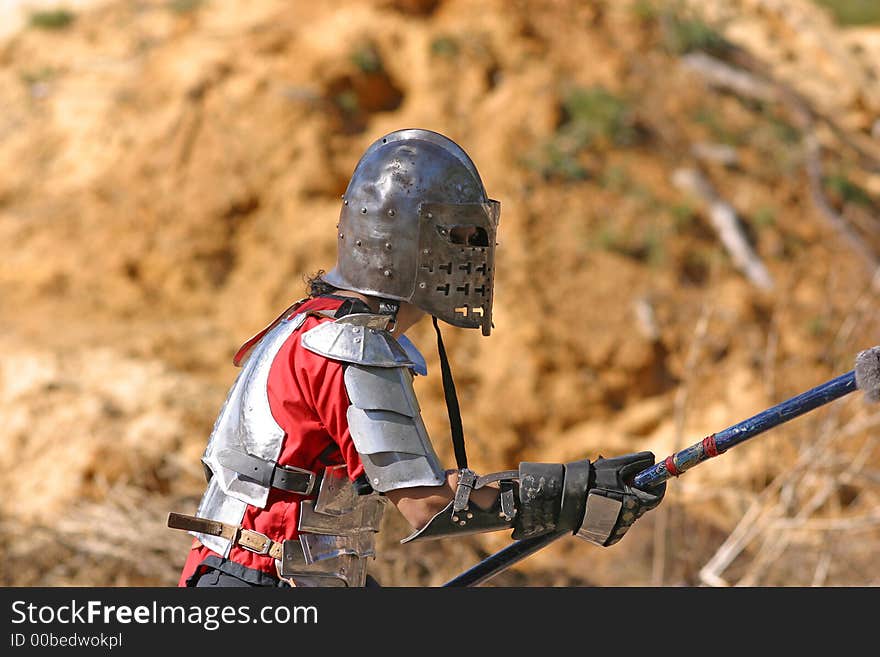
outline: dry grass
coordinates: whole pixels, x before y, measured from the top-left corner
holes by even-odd
[[[191,539],[187,534],[165,528],[165,522],[169,509],[192,506],[193,500],[175,500],[159,495],[147,495],[141,490],[125,486],[116,486],[107,491],[106,498],[100,502],[79,502],[72,505],[68,512],[51,525],[37,523],[26,527],[5,519],[0,522],[2,537],[0,548],[5,566],[2,572],[2,584],[20,586],[167,586],[176,585]]]
[[[599,449],[651,449],[665,422],[680,447],[700,437],[685,434],[685,426],[717,420],[720,395],[732,402],[752,383],[768,406],[850,368],[852,356],[876,339],[879,241],[868,188],[876,198],[878,144],[836,107],[784,91],[760,62],[743,59],[717,29],[701,19],[643,11],[639,25],[594,3],[561,2],[541,12],[522,12],[511,5],[482,27],[490,37],[479,54],[470,43],[475,17],[448,10],[440,37],[431,23],[363,13],[363,27],[376,29],[378,55],[430,46],[432,61],[390,70],[400,57],[382,59],[390,74],[413,81],[399,109],[358,114],[357,135],[339,135],[310,99],[336,91],[307,87],[322,69],[378,75],[371,52],[324,54],[308,49],[291,6],[280,4],[260,29],[247,28],[238,13],[225,24],[234,39],[221,42],[191,21],[192,71],[176,74],[182,47],[174,34],[128,51],[118,26],[137,19],[122,2],[109,12],[71,23],[57,55],[43,40],[60,36],[30,29],[5,51],[13,75],[6,82],[14,147],[3,151],[8,180],[0,194],[5,220],[4,320],[38,346],[34,369],[50,360],[27,397],[14,391],[27,373],[10,370],[4,418],[8,517],[0,517],[0,583],[7,585],[175,585],[189,545],[189,535],[164,527],[168,511],[192,512],[203,484],[197,458],[231,374],[221,358],[258,320],[287,299],[290,280],[327,263],[335,242],[318,217],[332,217],[339,190],[371,134],[404,122],[456,129],[505,204],[505,272],[499,275],[499,332],[485,345],[450,335],[475,456],[492,469],[516,466],[517,459],[554,460],[572,428],[567,450],[594,459]],[[740,468],[717,486],[711,464],[670,484],[668,500],[615,549],[590,551],[572,538],[493,580],[492,585],[875,585],[874,558],[880,548],[878,418],[852,396],[767,434],[713,463]],[[768,297],[742,282],[700,212],[669,191],[670,172],[695,158],[723,200],[754,224],[746,235],[779,284]],[[439,585],[497,548],[505,536],[399,546],[408,529],[390,509],[373,572],[386,585]],[[792,39],[792,56],[834,64],[822,29],[805,45],[794,37],[810,32],[810,21],[788,25],[797,13],[743,0],[738,5],[761,5],[760,22]],[[848,111],[877,120],[869,60],[846,50],[835,85],[824,80],[829,103],[849,81],[861,89]],[[544,181],[517,163],[521,154],[555,136],[562,127],[562,180]],[[151,64],[146,79],[133,63],[131,83],[89,67],[66,65],[99,46]],[[68,505],[50,521],[32,520],[33,506],[48,514],[34,482],[47,461],[64,462],[71,482],[46,488],[46,500]],[[126,362],[89,369],[90,357],[57,366],[42,352],[78,353],[91,342],[128,354]],[[71,103],[82,89],[107,99],[69,123],[55,123],[51,103]],[[427,423],[446,429],[441,390],[429,380],[419,393]],[[664,409],[637,430],[616,430],[618,419],[646,400]],[[68,193],[57,172],[81,158],[85,167],[74,193]],[[612,225],[603,249],[587,249],[588,237]],[[620,310],[635,298],[649,299],[636,307],[637,331]],[[550,101],[567,79],[584,93]],[[94,161],[83,155],[99,141],[115,146]],[[20,347],[16,340],[4,344],[7,368]],[[322,20],[298,22],[328,29],[329,11],[315,11]],[[554,558],[568,547],[584,564]],[[156,370],[137,367],[151,357],[166,364]],[[65,133],[90,124],[111,132]],[[723,425],[744,419],[725,407]],[[547,306],[548,289],[568,302]],[[50,81],[51,95],[35,96]],[[699,318],[711,299],[714,313]]]

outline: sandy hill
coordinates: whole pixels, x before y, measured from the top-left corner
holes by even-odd
[[[235,370],[229,362],[236,346],[303,293],[303,276],[333,265],[339,197],[361,152],[382,133],[414,125],[446,133],[470,152],[491,195],[502,202],[494,336],[447,329],[474,469],[484,473],[514,467],[519,460],[571,460],[649,449],[662,456],[851,368],[856,352],[877,342],[876,271],[880,212],[880,31],[839,27],[812,2],[759,0],[701,3],[700,14],[674,2],[391,0],[331,2],[105,1],[34,15],[0,42],[0,438],[3,584],[174,584],[188,546],[187,536],[162,528],[167,511],[192,512],[202,488],[200,453]],[[875,415],[853,396],[784,427],[671,483],[668,502],[611,551],[563,540],[498,580],[499,584],[864,584],[873,582],[878,493]],[[501,534],[452,543],[398,546],[405,522],[391,513],[375,571],[386,584],[439,584],[508,540]],[[434,374],[418,384],[426,421],[443,456],[452,463],[433,338],[427,324],[413,332]]]

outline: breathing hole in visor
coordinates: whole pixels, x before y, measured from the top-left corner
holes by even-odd
[[[469,314],[474,315],[479,315],[481,318],[484,314],[484,309],[481,307],[472,307],[465,305],[454,309],[455,313],[460,314],[464,318],[468,317]]]
[[[454,225],[438,227],[440,234],[450,242],[454,244],[478,247],[489,247],[489,242],[488,233],[484,228],[474,225]]]

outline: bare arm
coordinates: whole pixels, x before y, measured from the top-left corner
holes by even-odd
[[[440,511],[453,499],[458,479],[458,470],[446,470],[446,483],[441,486],[427,486],[398,489],[386,492],[386,496],[397,508],[415,530],[421,529]],[[499,492],[497,488],[492,486],[486,486],[472,491],[470,498],[474,503],[484,510],[489,508],[495,503]]]

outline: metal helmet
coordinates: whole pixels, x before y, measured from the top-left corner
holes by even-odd
[[[457,327],[480,328],[485,336],[491,332],[496,232],[500,214],[500,202],[488,198],[477,169],[462,148],[441,134],[419,128],[395,131],[373,142],[358,163],[345,193],[338,228],[338,253],[336,265],[323,279],[335,287],[385,299],[407,302]]]

